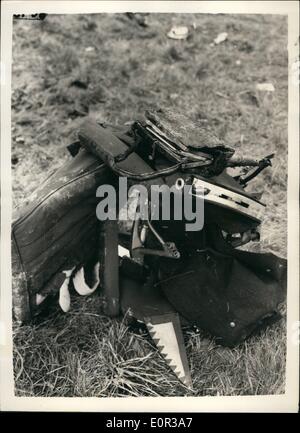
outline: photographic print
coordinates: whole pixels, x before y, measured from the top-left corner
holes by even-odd
[[[13,13],[12,20],[11,86],[11,293],[13,392],[15,397],[95,397],[99,398],[184,397],[195,398],[214,397],[285,396],[287,383],[287,277],[290,261],[288,254],[288,191],[290,151],[289,142],[289,13],[217,13],[177,10],[166,12],[133,9],[109,11],[70,13],[49,11],[36,1],[35,13]],[[288,280],[296,295],[298,282]]]

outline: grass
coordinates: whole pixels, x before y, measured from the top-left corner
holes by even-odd
[[[264,171],[254,186],[264,190],[264,200],[268,205],[261,233],[263,249],[286,257],[287,126],[287,20],[285,16],[237,15],[150,14],[146,17],[148,26],[143,27],[123,14],[48,16],[44,22],[15,20],[13,40],[12,113],[12,164],[14,205],[19,205],[37,186],[49,171],[59,167],[68,157],[65,147],[75,137],[76,129],[83,116],[88,114],[100,120],[120,124],[134,120],[148,107],[173,107],[201,123],[210,125],[218,135],[236,148],[237,155],[246,154],[260,158],[276,151],[273,168]],[[134,334],[123,319],[111,320],[101,314],[101,294],[96,293],[89,298],[73,298],[71,311],[65,315],[54,305],[48,315],[32,325],[14,329],[14,365],[16,394],[22,396],[179,396],[276,394],[284,392],[285,376],[285,313],[283,320],[233,350],[217,346],[209,336],[186,329],[185,338],[194,387],[193,392],[182,386],[168,369],[147,335]],[[188,25],[190,37],[183,41],[170,40],[166,35],[173,24]],[[256,91],[256,83],[272,82],[276,90],[271,95]],[[229,39],[219,45],[212,45],[214,38],[225,30]]]
[[[190,330],[185,331],[186,344],[193,380],[194,391],[184,387],[170,371],[156,350],[149,336],[141,330],[141,334],[131,331],[124,320],[111,320],[101,314],[101,296],[96,296],[88,299],[74,298],[71,311],[66,315],[53,306],[49,316],[34,325],[17,328],[14,333],[14,358],[16,394],[22,396],[85,396],[108,397],[135,396],[180,396],[276,394],[284,391],[283,376],[285,336],[283,327],[278,324],[253,337],[238,348],[230,349],[216,345],[213,339]]]

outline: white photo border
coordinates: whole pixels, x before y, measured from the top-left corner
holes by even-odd
[[[295,67],[299,59],[299,5],[297,1],[133,1],[3,1],[1,7],[1,167],[1,300],[0,309],[1,389],[1,410],[8,411],[119,412],[262,412],[296,412],[298,408],[299,386],[299,73]],[[14,397],[14,385],[12,356],[11,277],[11,226],[12,204],[11,181],[11,98],[12,21],[12,14],[45,13],[49,14],[110,13],[130,12],[191,13],[280,14],[288,16],[289,88],[288,161],[288,272],[286,386],[285,395],[219,397],[128,397],[124,398],[60,397]]]

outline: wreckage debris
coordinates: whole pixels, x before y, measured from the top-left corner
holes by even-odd
[[[218,35],[214,40],[214,44],[216,45],[220,45],[219,44],[226,41],[228,37],[228,33],[224,32],[219,34]]]
[[[268,82],[266,83],[259,83],[256,85],[256,89],[262,92],[274,92],[275,90],[275,88],[273,84]]]
[[[183,40],[187,39],[189,32],[188,27],[184,26],[175,26],[171,28],[171,29],[167,34],[168,37],[172,39],[179,40]]]
[[[181,326],[196,327],[213,335],[218,343],[232,347],[242,342],[255,331],[279,319],[278,305],[285,299],[287,261],[270,253],[255,253],[238,248],[249,243],[260,241],[259,228],[263,220],[266,205],[260,201],[257,194],[248,192],[244,187],[262,171],[271,166],[272,154],[261,159],[235,157],[235,148],[208,128],[170,110],[161,109],[156,111],[149,110],[138,120],[122,128],[106,127],[87,117],[80,126],[71,159],[44,182],[22,208],[16,211],[12,228],[12,260],[15,278],[13,284],[13,306],[15,321],[25,322],[40,314],[47,304],[46,299],[56,296],[63,311],[68,312],[71,307],[71,286],[80,295],[86,296],[101,288],[103,300],[103,313],[109,316],[128,315],[145,324],[157,347],[171,369],[185,386],[191,386],[192,382]],[[204,225],[196,231],[189,231],[186,222],[186,214],[177,220],[172,213],[166,220],[160,215],[156,220],[150,212],[141,213],[142,202],[137,195],[134,199],[135,209],[126,195],[123,206],[131,209],[129,221],[122,225],[115,219],[100,220],[96,211],[99,205],[103,205],[104,197],[96,193],[103,185],[120,193],[120,179],[136,188],[140,185],[170,188],[174,186],[178,194],[183,194],[187,187],[192,202],[203,204]],[[226,170],[231,167],[240,170],[233,176]],[[151,196],[150,203],[159,208]]]

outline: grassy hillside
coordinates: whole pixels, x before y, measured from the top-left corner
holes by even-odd
[[[168,106],[186,114],[193,119],[209,125],[239,153],[258,158],[276,152],[272,170],[267,168],[256,183],[256,188],[264,190],[264,200],[268,205],[261,235],[263,249],[286,257],[287,124],[287,20],[284,16],[234,15],[153,14],[146,16],[146,25],[131,17],[119,14],[48,16],[44,22],[15,20],[13,38],[12,114],[12,164],[14,205],[20,205],[53,168],[57,168],[69,157],[65,147],[74,138],[77,127],[83,116],[89,114],[100,120],[116,124],[132,121],[148,107]],[[191,395],[233,395],[284,393],[285,369],[285,319],[233,350],[217,346],[212,338],[189,331],[184,332],[194,386],[194,393],[184,388],[169,371],[148,338],[131,333],[121,320],[110,320],[101,314],[101,297],[96,293],[90,298],[74,298],[70,312],[65,314],[55,306],[42,322],[31,327],[14,328],[16,394],[24,396],[90,396],[153,395],[168,396]],[[185,40],[171,40],[166,35],[174,24],[189,26],[189,37]],[[271,82],[275,88],[274,92],[260,92],[256,90],[256,83]],[[215,46],[212,42],[220,32],[228,32],[228,40]]]

